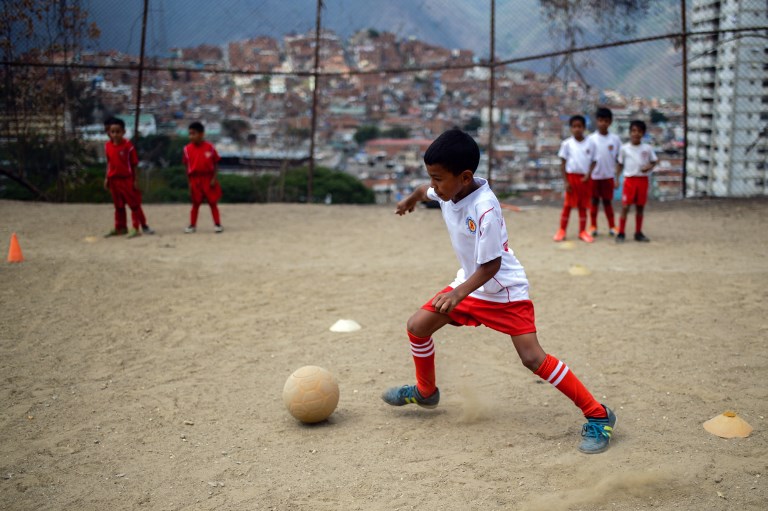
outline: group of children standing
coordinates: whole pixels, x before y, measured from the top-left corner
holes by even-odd
[[[110,140],[105,145],[105,153],[107,164],[104,186],[111,194],[115,210],[114,228],[107,233],[106,237],[125,235],[129,238],[156,233],[149,226],[141,206],[142,194],[137,185],[137,175],[138,157],[135,147],[125,136],[125,122],[121,119],[112,117],[103,122]],[[195,233],[199,209],[204,199],[209,203],[214,223],[214,232],[219,233],[223,232],[217,203],[222,198],[222,190],[217,178],[217,167],[220,157],[212,144],[204,140],[204,126],[198,122],[194,122],[189,125],[189,135],[190,143],[184,147],[182,160],[186,167],[192,205],[189,225],[184,229],[184,233]],[[131,209],[132,230],[128,231],[127,222],[126,205]]]
[[[561,159],[561,170],[565,183],[565,198],[559,228],[552,240],[559,242],[565,239],[571,209],[576,208],[579,214],[579,239],[591,244],[597,234],[597,219],[601,202],[608,222],[609,233],[619,243],[624,242],[627,215],[631,206],[635,205],[636,210],[635,241],[644,242],[650,241],[642,232],[644,207],[647,201],[650,172],[659,161],[652,147],[642,142],[647,127],[643,121],[635,120],[630,123],[630,142],[623,145],[617,135],[607,132],[613,120],[611,109],[599,108],[596,113],[597,132],[585,137],[586,122],[584,116],[576,115],[570,118],[569,123],[572,136],[562,142],[558,155]],[[618,230],[616,229],[612,202],[614,190],[619,187],[619,177],[624,172],[624,186],[622,196],[622,208]],[[590,212],[590,228],[586,228],[587,208]]]

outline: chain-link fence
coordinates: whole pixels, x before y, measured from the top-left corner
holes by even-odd
[[[613,130],[626,142],[631,119],[648,123],[647,139],[661,159],[652,177],[652,194],[660,199],[688,196],[748,196],[768,194],[766,159],[768,127],[768,7],[765,0],[682,1],[516,0],[479,2],[419,0],[381,2],[356,0],[224,0],[215,4],[199,1],[96,2],[85,0],[41,0],[37,2],[6,2],[2,8],[2,114],[0,118],[0,195],[7,197],[20,190],[37,197],[81,199],[88,185],[81,170],[97,159],[107,137],[101,121],[114,114],[126,120],[129,138],[138,139],[146,188],[174,183],[167,169],[180,164],[180,153],[190,121],[201,121],[222,155],[221,172],[245,179],[252,190],[229,195],[246,200],[340,200],[345,183],[314,179],[329,168],[359,178],[381,203],[391,201],[425,178],[421,157],[432,138],[455,125],[475,135],[483,150],[478,174],[489,178],[498,194],[542,200],[558,198],[563,188],[557,147],[569,135],[568,118],[575,113],[587,116],[587,129],[594,130],[594,112],[599,105],[613,109]],[[174,193],[156,194],[156,200],[173,200]],[[288,174],[297,167],[302,180]]]

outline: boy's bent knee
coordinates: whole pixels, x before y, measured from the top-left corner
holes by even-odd
[[[543,358],[536,354],[532,353],[530,354],[520,354],[521,363],[527,368],[531,371],[534,372],[539,368],[544,361],[545,357]]]

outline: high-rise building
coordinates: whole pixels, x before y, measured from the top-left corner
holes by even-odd
[[[768,2],[764,0],[693,0],[690,31],[724,30],[720,33],[689,38],[687,194],[691,196],[739,196],[768,195],[768,62],[768,30],[741,32],[728,32],[733,29],[768,26]]]

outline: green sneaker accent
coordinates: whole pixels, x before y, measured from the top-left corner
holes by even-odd
[[[439,389],[436,389],[432,395],[426,398],[422,397],[415,385],[406,385],[401,387],[393,387],[386,390],[380,397],[388,404],[394,406],[402,406],[408,404],[416,404],[422,407],[432,409],[437,407],[440,399]]]
[[[137,229],[131,229],[131,230],[126,237],[127,238],[129,239],[141,236],[141,232]]]
[[[610,408],[603,405],[608,417],[602,418],[587,418],[588,422],[583,425],[582,430],[582,441],[578,448],[582,453],[593,454],[600,453],[608,449],[610,440],[614,431],[616,422],[616,417]]]
[[[128,232],[125,230],[112,229],[107,233],[103,236],[106,238],[116,236],[121,236],[126,234]]]

